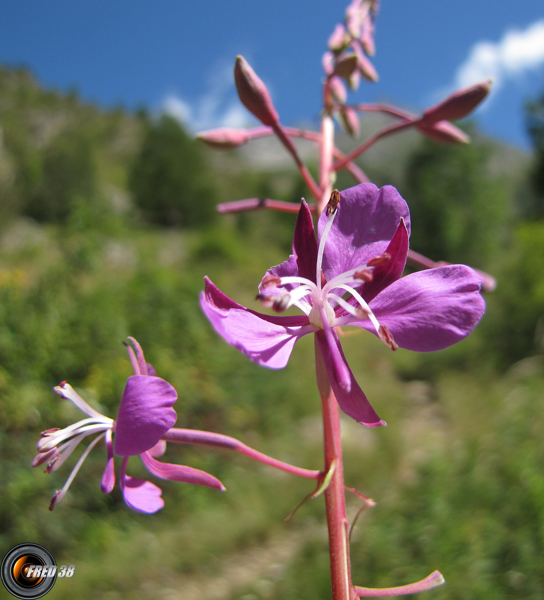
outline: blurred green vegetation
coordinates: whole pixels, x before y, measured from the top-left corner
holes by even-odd
[[[51,514],[48,499],[63,485],[75,458],[51,476],[29,467],[41,430],[78,421],[78,411],[50,390],[65,379],[104,414],[115,417],[130,365],[121,342],[129,335],[136,337],[156,371],[178,389],[178,425],[233,435],[261,451],[310,469],[322,465],[320,410],[314,377],[312,339],[298,343],[288,367],[280,372],[259,368],[219,339],[201,313],[197,300],[206,274],[235,300],[255,308],[255,289],[266,268],[287,258],[294,216],[260,212],[217,218],[211,210],[216,202],[255,196],[295,201],[306,193],[295,172],[248,171],[239,155],[211,155],[197,146],[173,119],[100,110],[76,98],[41,89],[27,72],[0,69],[0,429],[0,551],[30,540],[51,549],[59,564],[76,564],[75,577],[57,582],[49,598],[164,599],[324,600],[331,597],[323,499],[308,501],[288,523],[283,521],[313,486],[223,450],[169,446],[165,459],[209,471],[224,481],[228,493],[161,481],[166,507],[154,516],[139,515],[127,509],[117,488],[109,496],[100,493],[99,482],[105,462],[105,448],[94,449],[61,504]],[[404,195],[412,208],[414,249],[439,260],[466,262],[497,276],[498,289],[487,297],[488,311],[472,337],[443,352],[425,355],[401,351],[392,355],[384,345],[362,332],[344,337],[343,346],[354,373],[388,427],[372,431],[343,420],[347,484],[376,499],[378,506],[362,514],[352,536],[353,579],[361,586],[399,586],[441,569],[448,584],[426,596],[451,600],[541,599],[544,595],[544,405],[541,394],[544,387],[544,222],[538,208],[543,200],[530,175],[543,167],[536,136],[534,163],[516,171],[492,167],[499,148],[474,132],[473,146],[441,147],[422,140],[406,154]],[[136,458],[130,460],[129,474],[151,479]],[[356,496],[347,497],[351,519],[361,506]]]

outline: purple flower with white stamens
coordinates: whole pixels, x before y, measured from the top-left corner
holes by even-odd
[[[388,186],[378,189],[374,184],[362,184],[339,193],[334,192],[326,212],[319,219],[317,241],[310,210],[303,200],[296,223],[293,242],[293,253],[287,261],[269,270],[261,282],[257,298],[266,306],[281,312],[294,305],[305,313],[301,316],[265,315],[241,306],[226,296],[206,277],[206,291],[201,296],[202,309],[220,335],[258,364],[276,369],[286,366],[295,342],[306,334],[315,333],[331,386],[342,410],[357,421],[368,426],[384,425],[353,376],[342,351],[336,327],[353,325],[369,330],[394,350],[398,347],[425,352],[443,349],[461,340],[471,332],[483,314],[485,305],[480,293],[481,276],[465,265],[450,265],[401,277],[406,263],[410,226],[409,207],[394,187]]]
[[[126,470],[129,457],[139,455],[149,471],[159,478],[207,486],[223,490],[223,486],[219,480],[205,472],[186,466],[163,463],[154,459],[164,453],[166,443],[160,439],[175,424],[177,416],[172,406],[177,399],[177,392],[168,382],[156,376],[153,368],[146,362],[140,346],[133,338],[129,338],[135,348],[127,346],[135,374],[128,378],[116,421],[104,416],[87,404],[68,383],[63,382],[53,390],[62,397],[69,400],[88,416],[84,419],[63,429],[51,429],[44,431],[37,445],[39,453],[32,462],[32,466],[46,464],[45,472],[50,473],[57,470],[71,454],[82,440],[93,434],[98,434],[86,449],[76,464],[62,489],[57,491],[50,504],[50,511],[61,501],[87,456],[99,441],[105,440],[107,451],[106,467],[101,482],[101,490],[106,493],[112,492],[115,484],[114,454],[123,457],[120,478],[120,485],[126,504],[137,512],[154,513],[164,506],[160,488],[150,482],[128,476]]]

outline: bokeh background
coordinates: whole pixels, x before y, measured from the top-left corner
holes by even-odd
[[[269,139],[230,153],[212,153],[192,139],[197,128],[249,125],[252,121],[237,102],[230,77],[235,54],[244,53],[270,87],[284,125],[316,126],[319,109],[320,61],[328,36],[345,11],[343,2],[198,3],[98,2],[84,6],[58,0],[40,5],[26,0],[0,8],[0,543],[1,555],[18,543],[33,541],[50,549],[59,563],[77,566],[72,580],[59,580],[48,598],[262,600],[324,600],[331,597],[323,500],[308,501],[290,521],[284,522],[312,485],[222,450],[169,446],[166,459],[209,471],[225,483],[228,493],[160,481],[166,508],[151,517],[129,511],[118,490],[104,496],[98,485],[106,459],[103,445],[93,450],[62,503],[51,513],[48,501],[69,474],[70,464],[50,476],[30,467],[40,430],[68,425],[80,418],[75,408],[52,393],[53,386],[66,379],[102,413],[115,417],[130,365],[121,342],[129,335],[136,337],[159,374],[178,389],[178,425],[229,434],[262,451],[301,466],[319,469],[322,463],[320,409],[314,377],[312,339],[299,341],[287,369],[275,373],[258,367],[218,339],[199,310],[198,297],[206,273],[231,297],[255,309],[256,286],[267,268],[287,258],[295,217],[266,212],[218,216],[216,203],[242,198],[267,197],[296,202],[308,193],[280,146]],[[411,206],[413,228],[411,247],[435,260],[463,262],[494,274],[499,285],[487,298],[487,313],[473,335],[453,348],[431,355],[391,351],[365,333],[345,336],[343,343],[352,370],[389,427],[369,431],[346,419],[343,424],[347,484],[378,501],[361,515],[351,537],[354,581],[363,587],[401,585],[440,568],[448,585],[427,594],[441,600],[541,599],[544,595],[544,125],[544,12],[539,2],[490,2],[443,2],[384,0],[378,22],[376,65],[382,80],[358,90],[356,101],[388,100],[416,112],[435,102],[472,75],[495,78],[495,91],[473,119],[458,124],[472,136],[471,146],[439,146],[410,131],[390,139],[361,158],[360,165],[377,185],[395,184]],[[386,122],[369,116],[361,121],[360,142]],[[148,477],[137,459],[130,460],[130,475]],[[315,150],[304,146],[300,150],[315,173]],[[338,144],[345,150],[358,143],[339,133]],[[356,516],[361,502],[348,498],[349,518]],[[341,189],[354,183],[342,174],[337,185]]]

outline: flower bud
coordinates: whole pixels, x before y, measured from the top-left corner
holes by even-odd
[[[351,43],[358,60],[358,68],[362,76],[366,79],[374,82],[378,81],[378,75],[374,67],[370,61],[364,53],[361,45],[356,39]]]
[[[249,140],[249,136],[247,130],[242,129],[218,128],[220,129],[211,130],[203,132],[197,135],[196,139],[215,149],[224,150],[228,150],[237,148],[245,144]]]
[[[340,78],[334,75],[329,81],[329,85],[330,91],[334,99],[338,102],[342,104],[346,103],[347,97],[347,91],[345,86]]]
[[[457,120],[467,116],[479,105],[488,94],[491,88],[492,79],[486,81],[458,91],[453,94],[437,105],[426,110],[423,114],[423,125],[429,125],[443,120],[452,121]]]
[[[328,46],[331,51],[336,52],[341,52],[345,47],[347,42],[346,38],[346,34],[345,27],[341,24],[337,24],[333,32],[329,38],[328,42]]]
[[[375,56],[374,30],[374,26],[370,15],[367,15],[363,23],[363,27],[362,34],[360,40],[362,47],[367,56]]]
[[[347,107],[341,107],[341,109],[338,116],[340,125],[344,131],[354,138],[358,137],[360,129],[360,125],[359,118],[357,113],[354,109]]]
[[[234,73],[235,83],[240,100],[245,107],[265,125],[272,126],[278,123],[279,119],[278,114],[273,105],[269,92],[263,81],[259,78],[251,67],[242,56],[237,56],[235,64]]]
[[[440,143],[458,144],[465,143],[469,143],[470,139],[468,135],[460,129],[452,124],[448,121],[439,121],[439,122],[428,125],[421,124],[417,125],[417,129],[428,138]]]
[[[349,89],[352,91],[356,91],[358,89],[360,82],[361,75],[359,70],[355,70],[352,74],[347,81]]]
[[[334,70],[335,57],[333,53],[329,51],[324,53],[322,60],[322,64],[325,74],[331,76]]]

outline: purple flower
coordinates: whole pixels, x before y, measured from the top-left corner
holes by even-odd
[[[334,191],[326,211],[319,219],[317,241],[309,208],[303,200],[296,222],[292,254],[287,261],[269,270],[261,282],[257,298],[266,306],[281,312],[294,305],[303,311],[303,316],[274,316],[262,314],[239,305],[224,294],[206,277],[206,291],[201,296],[202,309],[220,335],[258,364],[274,369],[286,367],[295,342],[306,334],[315,333],[331,386],[342,410],[357,421],[368,426],[384,425],[353,376],[342,351],[336,327],[353,325],[369,330],[394,350],[398,347],[424,352],[439,350],[458,342],[469,334],[482,316],[485,306],[480,293],[481,277],[472,269],[463,265],[451,265],[415,273],[401,278],[406,263],[410,226],[409,207],[394,187],[388,185],[380,189],[367,182],[339,193]]]
[[[89,445],[75,466],[62,489],[57,491],[51,502],[50,511],[61,501],[88,454],[100,440],[105,439],[107,451],[107,463],[101,482],[102,491],[109,494],[115,486],[114,454],[123,457],[120,478],[120,485],[126,504],[137,512],[154,513],[164,506],[160,488],[150,482],[128,476],[126,470],[129,457],[139,455],[149,471],[159,478],[208,486],[221,490],[225,489],[219,480],[204,472],[190,467],[159,462],[154,459],[164,453],[166,445],[160,438],[176,423],[177,415],[172,407],[177,399],[176,390],[166,381],[156,376],[153,367],[146,363],[140,346],[133,338],[129,338],[135,348],[127,346],[135,374],[128,378],[116,421],[104,416],[88,405],[67,382],[63,382],[53,390],[60,396],[73,402],[88,417],[68,427],[44,431],[37,445],[39,453],[33,460],[32,467],[47,463],[45,472],[51,473],[59,468],[83,439],[92,434],[99,434]]]

